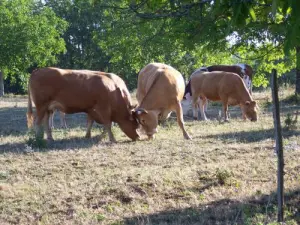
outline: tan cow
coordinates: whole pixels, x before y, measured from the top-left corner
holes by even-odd
[[[139,105],[135,112],[139,122],[149,138],[149,139],[154,138],[154,134],[157,132],[158,120],[162,121],[168,118],[171,112],[175,110],[177,117],[177,121],[183,133],[185,139],[191,139],[184,127],[183,115],[181,105],[180,103],[183,97],[185,85],[182,75],[176,70],[170,66],[160,63],[150,63],[141,70],[138,76],[137,98]]]
[[[36,115],[37,135],[42,135],[41,124],[44,122],[47,134],[47,140],[53,140],[50,126],[49,125],[49,117],[51,112],[56,109],[65,113],[71,113],[84,112],[88,114],[89,122],[87,134],[90,132],[91,125],[94,120],[104,125],[106,132],[108,132],[110,141],[114,142],[115,139],[111,131],[111,123],[114,122],[118,123],[122,131],[133,140],[140,138],[137,132],[138,123],[131,110],[131,99],[127,97],[128,90],[121,89],[116,83],[115,75],[98,71],[80,70],[68,70],[48,67],[33,71],[29,81],[28,106],[27,118],[28,120],[28,127],[33,127],[33,120],[32,100],[36,107]]]
[[[204,110],[205,104],[207,103],[207,99],[213,101],[221,101],[223,104],[225,119],[225,121],[228,121],[228,105],[240,105],[243,115],[244,119],[248,118],[252,121],[257,121],[256,102],[253,100],[242,79],[240,76],[234,73],[219,71],[211,72],[207,72],[199,71],[192,76],[191,81],[191,85],[192,95],[194,107],[198,107],[197,101],[199,96],[201,99],[200,109],[201,117],[205,120],[207,120]]]
[[[185,88],[184,98],[182,102],[183,110],[185,111],[184,115],[187,115],[189,110],[191,106],[188,103],[192,101],[192,97],[191,86],[190,81],[193,75],[198,73],[201,71],[210,72],[219,71],[230,72],[238,74],[243,80],[250,94],[252,94],[252,83],[253,71],[252,67],[246,64],[238,64],[234,65],[214,65],[206,67],[201,67],[194,72],[192,74]],[[194,120],[198,118],[198,110],[192,107]],[[201,99],[199,97],[198,101],[198,105],[202,104],[201,103]],[[206,106],[205,111],[207,111],[207,106],[208,104],[204,105]]]

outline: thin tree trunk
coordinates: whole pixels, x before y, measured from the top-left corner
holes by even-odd
[[[295,92],[296,94],[300,94],[300,46],[297,46],[296,49],[296,88]]]
[[[3,74],[0,70],[0,97],[4,96],[4,79]]]

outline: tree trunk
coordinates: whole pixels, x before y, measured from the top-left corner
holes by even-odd
[[[3,74],[0,70],[0,97],[4,96],[4,79]]]
[[[300,94],[300,46],[297,46],[296,49],[296,88],[295,92],[296,94]]]

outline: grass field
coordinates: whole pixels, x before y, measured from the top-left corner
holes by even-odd
[[[219,122],[216,118],[221,108],[216,104],[211,105],[207,114],[211,121],[207,122],[186,120],[186,127],[193,140],[189,141],[185,140],[174,119],[170,119],[163,127],[159,127],[159,132],[153,141],[142,140],[132,143],[116,126],[112,129],[118,142],[110,145],[107,138],[99,142],[100,126],[94,126],[91,139],[84,139],[86,120],[85,114],[67,115],[68,130],[55,129],[53,133],[55,142],[41,149],[28,146],[29,135],[26,126],[26,109],[27,99],[23,97],[10,97],[0,98],[0,224],[121,224],[160,224],[182,224],[186,225],[199,224],[276,224],[276,185],[277,157],[274,151],[274,134],[271,103],[271,94],[269,90],[260,93],[254,93],[254,98],[258,99],[260,107],[258,122],[242,121],[240,109],[234,107],[230,109],[231,119],[229,123]],[[282,101],[282,119],[285,163],[285,216],[287,224],[300,224],[300,135],[299,121],[293,129],[284,128],[287,113],[296,113],[300,106]],[[279,93],[281,101],[292,94],[292,88]],[[60,125],[57,117],[55,125]]]

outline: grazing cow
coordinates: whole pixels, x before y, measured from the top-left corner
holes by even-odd
[[[49,117],[51,112],[56,109],[65,113],[73,113],[84,112],[88,114],[88,127],[87,136],[90,132],[90,129],[93,121],[103,124],[106,132],[108,132],[110,141],[115,142],[115,139],[111,131],[111,126],[112,122],[118,123],[122,131],[133,140],[137,140],[139,136],[136,130],[139,125],[131,109],[131,100],[128,96],[128,90],[122,89],[116,84],[116,80],[123,80],[113,74],[96,71],[82,70],[68,70],[48,67],[33,71],[29,81],[28,106],[27,118],[29,127],[33,126],[33,119],[32,100],[36,107],[36,115],[37,135],[43,135],[41,128],[42,122],[44,122],[47,134],[47,139],[52,140],[51,128],[49,126]]]
[[[256,102],[252,98],[243,81],[237,74],[228,72],[218,71],[212,72],[208,72],[198,71],[200,72],[195,72],[191,79],[191,86],[194,108],[199,107],[197,101],[199,96],[201,98],[200,111],[201,115],[204,120],[207,120],[204,110],[204,107],[208,99],[212,101],[221,101],[223,105],[224,111],[225,121],[228,121],[228,105],[240,105],[243,115],[244,119],[248,118],[252,121],[257,121]]]
[[[243,80],[250,93],[252,93],[252,79],[253,71],[252,67],[246,64],[237,64],[235,65],[215,65],[199,68],[203,71],[209,72],[218,71],[230,72],[238,74]]]
[[[157,131],[158,121],[162,121],[168,118],[172,111],[175,110],[177,117],[177,121],[183,133],[185,139],[191,139],[184,127],[182,108],[180,103],[183,97],[185,84],[181,73],[170,66],[160,63],[150,63],[143,68],[139,73],[138,77],[137,98],[139,105],[135,110],[136,116],[146,133],[149,139],[152,139]]]
[[[191,76],[185,89],[184,97],[184,101],[188,102],[191,102],[192,98],[191,86],[190,81],[193,75],[193,74],[197,73],[201,71],[210,72],[217,71],[232,72],[238,74],[243,80],[248,90],[249,90],[250,94],[252,94],[252,81],[253,71],[252,67],[246,64],[238,64],[236,65],[216,65],[205,67],[201,67],[194,72]],[[198,112],[194,107],[193,109],[193,115],[194,119],[197,119]],[[198,100],[198,105],[202,104],[201,103],[200,97]],[[207,110],[207,103],[205,106],[205,110]],[[184,105],[189,105],[185,103],[186,102],[184,102]]]
[[[122,93],[127,100],[129,105],[133,105],[132,104],[131,96],[124,81],[118,76],[112,73],[106,73],[106,77],[107,76],[113,80],[118,88],[122,91]],[[94,120],[90,117],[88,115],[87,122],[87,131],[85,136],[86,138],[90,138],[91,136],[91,131]],[[61,111],[57,110],[60,114],[60,119],[61,127],[65,129],[67,128],[65,117],[65,113]],[[51,128],[52,129],[54,129],[53,122],[55,110],[52,112],[50,112],[50,116],[49,125]]]

